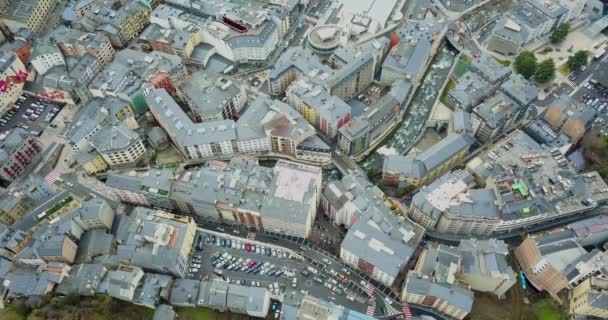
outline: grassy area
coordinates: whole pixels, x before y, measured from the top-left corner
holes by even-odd
[[[56,212],[68,204],[73,200],[73,198],[72,196],[68,196],[68,197],[58,203],[52,207],[48,210],[47,211],[47,215],[50,215]]]
[[[511,65],[511,61],[507,60],[503,60],[496,58],[495,58],[500,64],[506,67],[509,67]]]
[[[534,309],[534,313],[536,314],[538,320],[559,320],[566,319],[565,315],[560,311],[553,301],[548,298],[538,302],[533,305]]]
[[[445,104],[446,103],[446,99],[449,91],[453,89],[456,85],[456,82],[450,79],[445,88],[441,96],[440,101]]]
[[[214,311],[210,309],[198,307],[199,308],[180,308],[176,309],[179,319],[184,320],[213,320],[217,319],[220,314],[219,312]]]
[[[469,55],[463,55],[463,58],[464,62],[468,63],[466,64],[471,64],[472,60],[472,57]]]
[[[456,77],[459,78],[468,70],[469,66],[469,64],[463,60],[462,59],[458,59],[454,68],[454,70],[453,72]]]
[[[570,70],[568,64],[565,63],[561,65],[556,69],[563,75],[566,76],[570,74]]]

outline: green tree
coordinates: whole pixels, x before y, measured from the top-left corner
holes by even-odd
[[[20,315],[25,317],[25,316],[29,315],[32,310],[24,301],[20,299],[14,302],[13,307],[16,313]]]
[[[65,304],[75,306],[80,304],[80,296],[78,293],[74,292],[72,293],[70,293],[65,296],[64,301]]]
[[[519,54],[514,62],[514,66],[517,73],[521,74],[524,78],[529,79],[535,74],[537,65],[537,60],[533,53],[528,51],[524,51]]]
[[[566,23],[560,24],[553,32],[550,37],[550,42],[556,44],[562,42],[567,36],[570,30],[570,24],[571,23],[567,22]]]
[[[580,50],[582,51],[577,51],[574,55],[570,56],[567,61],[567,64],[571,72],[572,71],[576,71],[588,63],[588,57],[589,53],[586,51]]]
[[[538,64],[538,65],[536,69],[535,76],[536,81],[540,83],[546,83],[554,79],[555,75],[555,65],[552,59],[547,59]]]

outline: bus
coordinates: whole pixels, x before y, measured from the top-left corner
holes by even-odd
[[[40,220],[44,218],[45,216],[46,218],[47,213],[48,212],[44,211],[43,212],[37,215],[37,219]]]

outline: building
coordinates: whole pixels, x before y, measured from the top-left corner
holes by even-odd
[[[181,88],[188,75],[185,65],[180,57],[156,51],[147,53],[130,49],[124,49],[116,53],[115,59],[89,84],[89,90],[92,96],[101,98],[116,97],[132,105],[135,112],[139,114],[148,110],[144,99],[143,84],[149,84],[156,88],[163,88],[173,95],[177,93],[177,88]]]
[[[0,145],[0,161],[1,167],[0,174],[0,178],[6,181],[11,182],[27,173],[28,168],[39,160],[42,149],[42,143],[35,137],[26,133],[24,129],[20,128],[15,128],[2,142]]]
[[[277,96],[283,94],[292,82],[302,76],[308,76],[312,82],[325,88],[332,96],[336,96],[345,101],[355,97],[372,83],[375,71],[381,59],[387,40],[383,43],[375,40],[361,46],[349,48],[339,48],[328,59],[327,64],[322,64],[310,49],[290,48],[283,53],[275,64],[269,76],[270,91],[272,95]]]
[[[529,236],[515,251],[516,257],[528,281],[539,291],[547,291],[557,302],[562,303],[567,297],[565,292],[572,289],[586,279],[599,274],[608,262],[608,255],[596,249],[587,251],[571,237],[570,233],[556,233],[538,236]]]
[[[133,304],[147,307],[152,309],[156,309],[156,306],[162,301],[160,300],[168,301],[174,278],[170,276],[152,273],[145,273],[140,286],[136,289],[134,298],[133,299]]]
[[[110,168],[103,158],[98,152],[94,151],[90,152],[86,151],[82,151],[75,155],[75,159],[79,166],[81,166],[86,173],[90,175],[94,175],[98,173],[104,172]]]
[[[511,74],[507,80],[500,85],[500,90],[508,97],[525,109],[527,109],[538,97],[538,90],[536,86],[532,83],[524,78],[521,74]]]
[[[241,154],[265,155],[295,159],[299,157],[299,145],[315,135],[315,130],[303,117],[286,104],[279,101],[263,97],[256,98],[250,105],[247,110],[236,122],[232,120],[223,120],[195,123],[164,90],[152,90],[146,98],[151,112],[185,159],[196,161],[211,159],[226,159]],[[302,151],[302,157],[309,156]]]
[[[112,4],[106,3],[96,3],[81,17],[75,23],[76,28],[89,32],[95,33],[100,32],[109,38],[113,46],[118,47],[123,47],[127,45],[129,41],[135,38],[150,22],[151,7],[139,1],[127,1],[123,3],[117,1]]]
[[[83,110],[76,121],[70,128],[67,135],[70,146],[77,154],[82,152],[95,154],[92,149],[92,144],[97,138],[101,131],[107,131],[103,133],[108,134],[107,130],[111,126],[121,126],[121,129],[128,131],[122,124],[127,119],[134,116],[135,113],[133,107],[127,102],[115,97],[107,97],[105,98],[95,98],[90,100],[83,106]],[[92,155],[87,155],[83,158],[90,160]],[[125,134],[129,137],[133,136],[130,132]],[[107,135],[102,138],[108,138]]]
[[[604,181],[594,172],[578,174],[576,170],[563,156],[559,150],[544,148],[521,130],[516,130],[497,142],[485,152],[471,159],[466,165],[466,170],[474,176],[478,184],[495,191],[496,202],[500,209],[500,222],[496,227],[495,232],[501,232],[519,230],[535,225],[539,225],[551,220],[591,210],[608,197],[608,193],[601,191],[608,187]]]
[[[108,37],[101,33],[89,33],[74,29],[68,28],[64,26],[60,26],[55,29],[47,36],[48,40],[52,42],[54,41],[65,57],[75,57],[80,58],[86,55],[90,55],[96,58],[99,62],[101,66],[106,66],[114,59],[115,51]]]
[[[317,129],[324,133],[327,137],[331,139],[335,138],[338,133],[338,129],[350,121],[351,111],[351,107],[341,99],[335,96],[331,96],[328,91],[320,86],[313,84],[307,77],[304,77],[292,83],[287,89],[286,96],[290,105],[296,110],[311,124]]]
[[[189,108],[193,115],[194,122],[202,122],[215,121],[238,118],[242,109],[246,103],[247,95],[243,86],[223,76],[217,76],[205,71],[199,71],[192,74],[185,83],[183,89],[183,96]]]
[[[0,199],[0,222],[6,225],[12,225],[16,221],[20,220],[24,216],[26,212],[36,204],[35,200],[29,197],[27,193],[20,190],[11,190]]]
[[[604,276],[594,276],[587,279],[582,282],[571,291],[569,313],[572,315],[582,315],[591,317],[604,318],[608,318],[608,279]]]
[[[0,92],[0,114],[4,114],[10,110],[15,103],[16,103],[22,92],[25,81],[28,77],[28,72],[23,63],[14,52],[8,51],[0,50],[0,81],[4,81],[5,85]]]
[[[196,225],[191,217],[173,215],[163,211],[140,208],[137,208],[127,220],[123,220],[116,233],[116,239],[118,243],[117,256],[124,260],[129,260],[131,265],[137,266],[153,272],[170,275],[181,278],[185,277],[187,273],[189,256],[192,249],[196,231]]]
[[[196,303],[197,306],[209,308],[223,312],[228,311],[232,313],[245,314],[252,317],[265,318],[270,310],[270,293],[265,287],[250,287],[232,284],[226,282],[221,279],[214,279],[210,281],[202,281],[199,288]]]
[[[552,104],[548,106],[543,115],[543,120],[555,131],[564,133],[565,135],[569,137],[571,143],[575,144],[584,136],[586,129],[596,117],[596,110],[585,104],[579,102],[567,95],[562,95],[558,99],[554,100]]]
[[[472,308],[474,297],[473,292],[466,289],[451,285],[446,282],[435,282],[429,276],[410,271],[407,276],[403,287],[402,300],[408,303],[421,305],[430,308],[435,309],[439,312],[457,319],[464,319],[470,312]]]
[[[365,108],[361,114],[352,118],[350,122],[338,129],[338,148],[347,155],[356,156],[360,156],[369,150],[369,148],[375,146],[385,138],[387,133],[401,121],[404,110],[405,111],[406,103],[413,89],[411,83],[404,80],[396,80],[391,87],[390,90],[373,103],[369,108]]]
[[[310,165],[281,160],[272,168],[260,167],[256,162],[243,160],[235,157],[228,163],[213,161],[199,170],[188,171],[175,178],[172,173],[149,173],[142,177],[109,175],[107,185],[121,201],[144,206],[165,208],[183,213],[214,220],[220,219],[237,222],[255,228],[306,238],[311,233],[317,207],[320,201],[321,183],[321,169]]]
[[[154,15],[159,9],[158,8],[152,12],[151,18],[152,22],[141,34],[138,40],[142,47],[156,51],[160,51],[169,54],[177,55],[186,60],[190,59],[196,46],[202,42],[203,38],[203,33],[201,28],[192,23],[174,23],[164,26],[154,23]]]
[[[401,6],[397,0],[384,1],[380,3],[370,0],[366,0],[356,3],[346,0],[339,0],[339,4],[341,8],[338,14],[343,24],[348,25],[353,29],[351,32],[354,36],[366,32],[372,34],[382,31],[391,22],[395,20],[394,12],[398,12]]]
[[[399,43],[390,50],[382,65],[382,71],[380,80],[383,84],[390,85],[396,80],[401,79],[411,82],[414,86],[418,85],[421,78],[432,55],[436,35],[438,32],[439,25],[422,21],[414,23],[409,22],[395,32],[399,39]]]
[[[42,33],[49,17],[55,8],[57,2],[50,0],[8,0],[5,8],[0,13],[0,22],[4,24],[12,34],[16,34],[20,28],[27,28],[36,33]]]
[[[449,91],[446,100],[446,104],[453,110],[457,110],[461,109],[467,111],[469,111],[495,92],[495,87],[486,82],[481,76],[476,73],[471,72],[467,72],[458,79],[454,88]]]
[[[423,188],[413,196],[409,216],[415,221],[424,227],[441,233],[456,234],[467,236],[488,236],[493,233],[500,222],[500,209],[497,204],[497,200],[494,194],[494,190],[488,189],[475,189],[474,177],[466,171],[459,170],[452,173],[447,173]]]
[[[487,44],[488,49],[499,53],[506,56],[514,56],[518,54],[523,46],[531,40],[532,36],[527,26],[524,25],[515,18],[504,14],[497,22],[492,30],[489,38]]]
[[[346,32],[342,30],[342,28],[336,25],[319,25],[312,28],[308,34],[307,39],[307,45],[315,54],[323,56],[327,56],[332,54],[340,45],[343,41]]]
[[[159,151],[164,149],[170,146],[171,142],[168,137],[166,133],[162,128],[158,127],[154,127],[147,132],[147,137],[150,144],[153,148],[155,150]]]
[[[130,130],[124,125],[120,125],[116,126],[109,126],[100,130],[91,144],[101,155],[106,163],[110,166],[114,166],[134,163],[141,159],[146,153],[146,149],[141,138],[134,132]]]
[[[492,56],[488,54],[480,54],[480,55],[473,57],[469,67],[471,71],[475,72],[491,85],[494,86],[499,84],[507,79],[511,74],[511,70],[501,64]]]
[[[603,215],[581,220],[569,224],[565,227],[573,232],[578,243],[585,247],[600,245],[608,241],[608,217]]]
[[[482,143],[489,142],[506,130],[513,127],[516,122],[520,117],[520,113],[525,110],[518,104],[513,101],[500,91],[494,95],[488,98],[480,104],[473,108],[471,112],[471,121],[476,140]]]
[[[486,240],[469,239],[467,240],[461,240],[457,250],[460,252],[462,266],[461,271],[458,275],[459,280],[469,285],[472,290],[484,292],[492,293],[499,297],[504,297],[505,293],[513,286],[517,284],[518,280],[515,271],[508,265],[507,256],[510,250],[503,240],[492,239]]]
[[[43,259],[47,262],[59,262],[68,264],[72,264],[74,261],[78,247],[76,243],[67,236],[63,235],[57,235],[49,238],[45,239],[40,244],[36,250],[37,254]]]
[[[341,180],[330,181],[325,187],[323,191],[321,203],[325,213],[336,225],[342,225],[348,228],[352,227],[361,217],[365,213],[370,210],[375,206],[383,206],[384,194],[378,187],[373,185],[365,176],[352,174],[344,176]]]
[[[72,293],[76,293],[82,296],[94,296],[99,286],[107,273],[107,269],[101,264],[81,264],[77,265],[74,265],[70,271],[69,276],[57,286],[56,291],[58,293],[66,295]]]
[[[340,258],[347,264],[364,272],[373,278],[389,287],[393,285],[398,276],[402,274],[413,255],[422,233],[422,228],[408,222],[397,219],[383,203],[372,207],[351,226],[340,247]]]
[[[383,182],[395,185],[401,182],[405,182],[410,185],[417,186],[425,184],[451,168],[464,158],[468,152],[472,140],[466,135],[452,134],[421,153],[407,156],[393,155],[385,157],[383,167]]]
[[[174,178],[174,172],[170,169],[152,169],[148,171],[131,172],[124,174],[116,173],[107,175],[106,186],[108,186],[118,200],[136,205],[150,207],[170,211],[174,211],[174,205],[169,197],[172,187],[172,181]]]
[[[79,209],[72,216],[73,221],[83,228],[83,230],[87,231],[95,229],[101,229],[110,230],[112,226],[114,218],[114,211],[106,201],[101,199],[93,198],[82,203]]]
[[[346,319],[371,320],[375,318],[343,307],[327,301],[311,296],[305,296],[302,300],[299,308],[292,317],[286,316],[284,314],[286,308],[282,309],[283,313],[280,319],[290,319],[303,320],[310,319],[323,320]]]
[[[117,299],[129,302],[132,302],[135,296],[135,292],[138,286],[139,287],[144,276],[144,271],[139,267],[135,266],[119,265],[117,269],[108,272],[104,282],[107,281],[107,287],[104,288],[106,293],[110,296]]]

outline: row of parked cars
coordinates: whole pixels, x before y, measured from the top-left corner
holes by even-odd
[[[290,254],[281,250],[260,245],[252,244],[244,242],[238,240],[226,239],[218,237],[214,235],[207,235],[205,239],[207,244],[214,244],[218,247],[231,248],[236,249],[243,250],[250,253],[254,253],[267,256],[282,259],[290,258]]]
[[[249,258],[237,257],[225,252],[221,254],[219,253],[214,254],[211,259],[211,264],[214,269],[214,273],[220,276],[224,275],[222,270],[238,272],[245,272],[249,274],[257,274],[277,277],[283,274],[286,270],[277,267],[269,262],[256,261]]]

